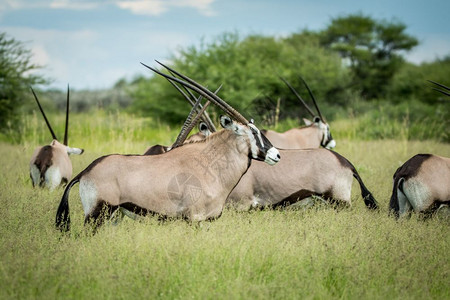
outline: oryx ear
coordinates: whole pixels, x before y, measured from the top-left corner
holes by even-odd
[[[204,122],[200,122],[198,126],[198,128],[199,132],[203,133],[205,136],[209,135],[210,131],[206,123]]]
[[[204,132],[202,131],[208,130],[208,128],[206,124],[207,123],[201,122],[200,122],[198,127],[199,131]]]
[[[320,117],[316,116],[315,116],[313,120],[314,123],[319,123],[321,121]]]
[[[231,118],[227,116],[223,115],[221,116],[220,117],[220,123],[223,128],[227,129],[231,128],[231,127],[233,124],[233,122]]]
[[[306,126],[309,126],[313,124],[313,122],[305,118],[303,118],[303,120]]]

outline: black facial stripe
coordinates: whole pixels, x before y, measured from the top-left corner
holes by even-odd
[[[252,132],[254,136],[255,142],[256,140],[256,146],[257,144],[258,148],[263,149],[263,146],[265,145],[261,145],[261,141],[259,133],[257,132],[253,129],[252,128]]]

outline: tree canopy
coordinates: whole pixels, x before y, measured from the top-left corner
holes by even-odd
[[[352,73],[352,85],[361,90],[362,96],[368,99],[381,97],[388,87],[390,82],[403,63],[403,59],[400,53],[410,50],[418,44],[417,39],[405,33],[406,27],[403,23],[395,21],[390,22],[386,21],[377,21],[368,16],[360,14],[353,14],[332,19],[331,23],[325,30],[321,32],[321,44],[336,51],[346,60]]]
[[[7,36],[7,34],[0,32],[0,131],[4,131],[7,127],[11,125],[10,122],[16,118],[18,110],[21,106],[26,98],[24,93],[29,93],[29,85],[40,84],[47,82],[44,78],[31,72],[31,71],[41,68],[31,62],[32,54],[30,50],[26,48],[23,43]]]

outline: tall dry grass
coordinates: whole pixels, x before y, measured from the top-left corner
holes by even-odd
[[[154,217],[147,217],[140,221],[125,220],[117,226],[106,224],[93,236],[83,227],[83,213],[76,186],[72,191],[70,199],[72,229],[70,235],[61,235],[54,227],[55,212],[62,195],[62,188],[52,192],[32,188],[28,173],[28,165],[34,146],[47,138],[37,131],[18,144],[0,143],[0,161],[2,168],[0,175],[0,299],[63,299],[200,298],[204,299],[257,298],[291,298],[448,299],[450,295],[449,277],[450,263],[448,256],[450,252],[449,220],[437,218],[425,221],[414,215],[410,220],[396,221],[388,216],[387,206],[391,190],[392,175],[396,168],[412,155],[421,152],[450,156],[450,144],[400,140],[366,141],[338,140],[336,150],[353,162],[367,186],[374,194],[381,207],[379,212],[368,211],[364,206],[355,182],[353,188],[353,207],[339,210],[324,206],[308,210],[256,211],[243,214],[227,209],[217,221],[192,224],[177,219],[161,223]],[[148,129],[143,120],[129,119],[121,115],[105,115],[101,117],[73,117],[72,145],[86,148],[86,154],[71,157],[75,175],[98,156],[111,152],[128,153],[139,153],[152,143],[169,143],[176,132],[163,127]]]

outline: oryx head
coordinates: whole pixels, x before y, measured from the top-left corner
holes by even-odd
[[[316,115],[291,85],[291,84],[284,79],[285,78],[279,77],[289,88],[305,107],[310,115],[313,117],[313,122],[307,119],[303,119],[307,126],[316,126],[319,130],[321,138],[321,146],[330,149],[334,148],[336,146],[336,142],[332,137],[329,126],[325,119],[321,113],[315,98],[312,92],[304,79],[301,76],[300,78],[307,89],[309,94],[310,95],[316,109],[318,116]]]
[[[221,124],[225,129],[232,130],[235,134],[247,137],[250,144],[250,151],[249,155],[254,159],[264,161],[272,166],[280,160],[280,156],[279,152],[260,131],[252,122],[250,122],[237,111],[214,93],[188,77],[172,69],[157,61],[161,65],[171,72],[172,74],[176,74],[179,78],[165,74],[142,63],[146,67],[162,76],[178,83],[198,93],[209,101],[215,104],[230,116],[230,117],[221,117]],[[200,116],[206,108],[208,101],[199,113]],[[196,105],[199,105],[200,98],[198,99]],[[236,120],[237,122],[232,121],[231,117]],[[194,106],[193,111],[196,110]],[[186,130],[188,133],[189,129]]]
[[[226,116],[220,116],[220,123],[223,128],[227,130],[231,130],[233,132],[237,135],[245,137],[246,141],[250,144],[250,150],[251,150],[249,154],[253,159],[266,162],[270,165],[274,165],[276,163],[280,160],[280,156],[279,152],[251,121],[245,125],[238,122],[233,121],[230,117]]]
[[[317,127],[320,133],[321,139],[321,146],[325,148],[330,149],[334,148],[336,145],[336,143],[331,134],[329,125],[325,122],[320,119],[320,117],[316,116],[315,116],[312,121],[309,120],[305,118],[303,118],[305,125],[309,126],[313,126]]]

